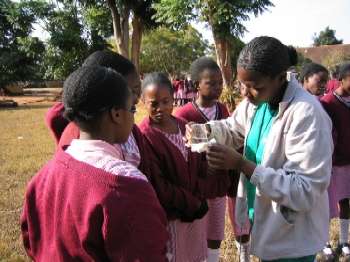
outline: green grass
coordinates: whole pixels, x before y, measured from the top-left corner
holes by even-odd
[[[46,111],[50,104],[35,104],[24,106],[14,109],[0,109],[0,190],[1,194],[0,199],[0,261],[26,261],[29,259],[25,255],[20,234],[19,222],[25,189],[26,185],[30,179],[40,168],[45,162],[51,158],[55,148],[54,142],[44,123],[44,116]],[[226,222],[225,239],[222,245],[221,256],[221,261],[238,261],[235,245],[230,223]],[[135,123],[140,122],[146,113],[142,106],[138,106],[138,111],[135,117]],[[335,242],[338,237],[336,223],[333,223],[332,234],[332,240]]]

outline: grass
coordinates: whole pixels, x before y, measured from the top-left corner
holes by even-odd
[[[51,158],[55,148],[54,142],[47,129],[44,123],[44,115],[50,103],[42,103],[23,106],[13,109],[0,109],[0,177],[0,190],[1,194],[0,199],[0,261],[26,261],[29,259],[25,255],[20,234],[19,219],[21,211],[26,184],[45,162]],[[221,261],[239,261],[236,252],[233,234],[229,222],[226,222],[225,240],[222,245],[221,252]],[[145,109],[139,105],[137,114],[135,116],[135,122],[139,123],[145,114]],[[337,221],[333,221],[332,226],[331,235],[334,243],[338,238],[337,230]]]

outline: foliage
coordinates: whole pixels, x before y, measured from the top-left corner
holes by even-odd
[[[336,67],[345,62],[346,62],[350,61],[350,55],[345,53],[345,52],[337,50],[337,51],[329,53],[323,58],[322,63],[325,66],[330,70],[333,71],[337,68]]]
[[[332,29],[328,28],[330,27],[328,25],[326,28],[317,35],[315,34],[313,38],[313,45],[316,46],[325,45],[329,45],[342,44],[343,42],[343,40],[339,39],[336,38],[335,33],[336,31]]]
[[[39,79],[41,76],[41,70],[38,70],[42,61],[43,55],[45,48],[43,42],[37,38],[29,36],[32,31],[32,25],[36,18],[36,16],[32,11],[31,7],[35,6],[39,9],[42,5],[42,3],[33,1],[23,2],[15,2],[8,0],[0,1],[0,32],[1,30],[0,39],[0,86],[3,86],[12,81],[25,80],[30,80]]]
[[[154,5],[157,11],[155,16],[157,20],[165,23],[175,28],[180,28],[187,25],[192,21],[203,21],[207,23],[211,26],[214,33],[218,34],[222,37],[239,36],[243,34],[246,30],[242,22],[249,20],[249,13],[256,15],[266,10],[266,8],[273,5],[270,0],[239,0],[235,1],[225,0],[202,0],[198,1],[194,0],[161,0]]]
[[[298,58],[298,62],[296,66],[295,67],[295,68],[297,72],[301,72],[302,67],[307,64],[313,62],[312,60],[304,56],[301,52],[297,52]]]
[[[142,41],[141,62],[141,72],[163,71],[173,75],[188,70],[191,63],[196,59],[204,55],[208,48],[208,43],[202,40],[202,37],[200,33],[192,27],[188,27],[184,30],[176,31],[162,27],[159,28],[148,32],[144,37]]]

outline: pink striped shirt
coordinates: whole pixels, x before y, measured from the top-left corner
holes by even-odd
[[[121,147],[116,145],[112,145],[106,142],[99,140],[91,140],[73,139],[70,145],[66,150],[67,153],[77,160],[88,164],[95,167],[116,175],[132,177],[143,180],[147,181],[146,176],[139,171],[135,166],[123,160],[123,155]]]
[[[207,107],[199,107],[198,105],[198,107],[202,113],[206,116],[208,120],[216,120],[217,112],[218,109],[216,108],[218,107],[216,103],[214,106],[206,108]]]
[[[127,141],[127,142],[124,143],[119,145],[119,144],[114,145],[117,147],[119,147],[120,145],[123,154],[124,160],[129,163],[137,167],[140,165],[141,158],[138,146],[137,145],[136,141],[132,133],[131,133]]]

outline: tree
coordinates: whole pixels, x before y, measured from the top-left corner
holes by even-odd
[[[152,18],[155,12],[152,6],[153,0],[105,0],[110,10],[112,19],[114,36],[118,52],[127,58],[130,58],[139,71],[139,61],[142,38],[142,36],[144,29],[151,28],[156,25],[155,21]],[[131,39],[131,53],[129,54],[130,39],[129,28],[129,21],[131,17],[132,32]]]
[[[326,27],[326,28],[317,35],[315,34],[313,38],[313,45],[316,46],[325,45],[329,45],[342,44],[343,42],[343,40],[342,39],[338,39],[335,37],[335,33],[336,31],[329,28],[329,26]]]
[[[249,19],[249,14],[252,13],[256,16],[266,10],[266,8],[273,5],[270,0],[239,0],[235,1],[225,0],[202,0],[198,1],[192,0],[161,0],[154,5],[157,11],[156,15],[157,21],[163,22],[177,29],[189,24],[192,21],[205,21],[210,27],[213,34],[217,59],[218,63],[222,70],[224,82],[224,87],[232,86],[232,72],[230,51],[231,47],[230,38],[233,36],[241,36],[246,30],[242,22]]]
[[[4,0],[0,2],[0,31],[2,32],[0,35],[0,86],[5,86],[7,83],[20,80],[33,80],[41,78],[41,70],[38,70],[42,61],[42,57],[45,50],[44,43],[37,38],[31,36],[33,22],[36,20],[36,16],[32,11],[32,6],[39,6],[42,4],[37,1],[19,2],[15,2],[8,0]]]
[[[141,63],[141,72],[163,71],[173,76],[189,69],[191,63],[196,59],[204,55],[208,47],[208,43],[202,40],[202,37],[200,33],[192,27],[189,27],[182,31],[174,31],[165,27],[161,27],[147,33],[143,38],[142,42]]]

